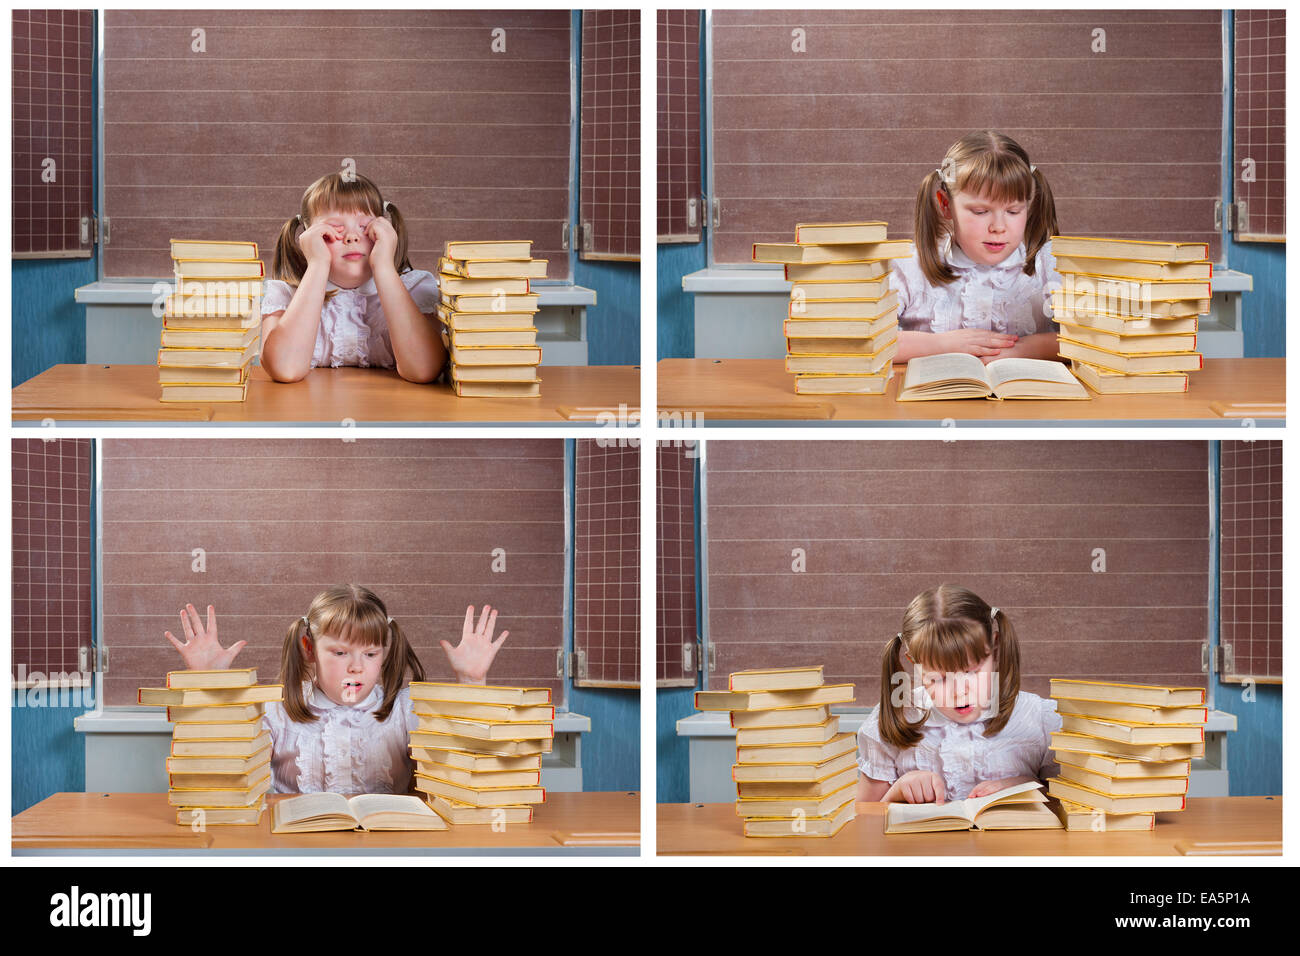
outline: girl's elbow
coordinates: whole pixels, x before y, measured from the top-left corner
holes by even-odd
[[[310,371],[310,364],[268,362],[264,355],[261,360],[262,367],[273,381],[279,383],[295,383],[305,378]]]

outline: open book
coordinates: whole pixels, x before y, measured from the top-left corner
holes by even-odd
[[[1018,399],[1058,399],[1089,400],[1090,394],[1062,363],[1051,360],[1016,358],[1000,359],[985,365],[979,357],[965,353],[945,353],[940,355],[920,356],[910,360],[897,397],[897,401],[917,401],[977,398]]]
[[[886,833],[928,832],[949,830],[1062,828],[1062,822],[1049,807],[1040,782],[1033,781],[1016,785],[986,796],[938,804],[920,804],[892,803],[888,809]]]
[[[347,798],[340,794],[321,792],[293,797],[274,803],[272,833],[296,833],[341,830],[447,830],[448,824],[419,798],[411,795],[365,794]]]

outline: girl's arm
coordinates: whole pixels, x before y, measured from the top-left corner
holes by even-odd
[[[1005,356],[1017,343],[1017,337],[982,329],[959,329],[948,332],[936,333],[920,331],[900,331],[898,338],[898,351],[894,359],[895,363],[905,363],[916,357],[957,352],[972,354],[980,357],[986,362]]]
[[[856,801],[861,802],[880,802],[891,786],[888,782],[875,780],[868,777],[859,770]]]
[[[164,634],[182,656],[188,670],[220,670],[229,669],[234,659],[247,642],[239,641],[225,649],[219,644],[214,606],[208,606],[207,623],[206,629],[193,604],[188,604],[180,613],[183,631],[187,639],[183,644],[169,631]]]
[[[431,382],[439,375],[446,362],[447,352],[439,334],[437,319],[421,313],[401,279],[394,261],[397,238],[396,231],[386,218],[375,218],[367,230],[374,242],[370,258],[373,276],[387,322],[398,374],[406,380],[419,383]]]
[[[320,223],[306,229],[299,238],[299,243],[307,259],[307,268],[289,305],[284,311],[264,316],[262,322],[261,364],[274,381],[297,382],[308,374],[321,320],[330,265],[330,255],[326,238],[328,227]]]
[[[998,359],[1012,357],[1054,360],[1059,359],[1058,339],[1056,332],[1044,332],[1021,337],[1010,347],[1002,349],[1001,354],[983,358],[985,364]]]
[[[1006,778],[981,782],[972,789],[969,796],[973,798],[989,795],[999,791],[1022,783],[1035,782],[1041,782],[1036,776],[1019,776],[1018,777]]]
[[[486,683],[488,671],[499,649],[510,632],[504,631],[494,642],[492,638],[498,613],[485,604],[478,625],[474,624],[474,606],[467,607],[460,645],[454,648],[444,639],[440,643],[461,683],[482,685]]]

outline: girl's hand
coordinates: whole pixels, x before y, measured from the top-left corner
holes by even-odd
[[[932,771],[916,770],[903,775],[889,788],[881,799],[882,802],[933,803],[942,804],[946,802],[946,789],[941,775]]]
[[[968,796],[974,798],[990,795],[1004,789],[1023,783],[1035,781],[1036,777],[1022,776],[1021,777],[1005,778],[981,782],[974,787]]]
[[[366,234],[373,244],[369,259],[372,270],[381,267],[385,264],[393,265],[396,252],[398,239],[396,231],[392,224],[387,218],[380,217],[373,219],[366,229]]]
[[[331,256],[329,244],[337,241],[341,238],[339,230],[322,222],[318,222],[304,230],[298,237],[298,243],[309,265],[314,264],[322,265],[328,268],[331,262]]]
[[[1002,349],[1009,349],[1016,344],[1018,336],[999,333],[983,329],[959,329],[940,334],[944,339],[946,351],[967,353],[975,356],[997,358]]]
[[[229,669],[238,652],[246,646],[247,641],[239,641],[227,648],[221,647],[218,640],[214,606],[208,606],[207,626],[205,630],[197,611],[191,603],[180,614],[183,630],[187,638],[185,643],[180,642],[170,631],[164,634],[182,656],[188,670],[220,670]]]
[[[492,638],[498,613],[485,604],[478,623],[474,624],[474,606],[467,607],[460,646],[454,648],[444,639],[440,643],[460,681],[464,683],[484,684],[490,667],[499,648],[510,632],[504,631],[494,642]]]

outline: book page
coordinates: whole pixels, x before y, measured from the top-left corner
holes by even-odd
[[[903,387],[907,388],[951,380],[989,382],[984,363],[977,357],[966,353],[945,353],[937,355],[921,356],[909,360]]]
[[[905,803],[890,803],[888,810],[888,822],[890,826],[953,819],[961,819],[973,825],[973,816],[969,815],[968,801],[955,801],[941,805],[932,803],[909,804]]]
[[[1017,380],[1031,380],[1056,382],[1069,385],[1078,382],[1069,372],[1062,363],[1050,360],[1018,358],[1008,358],[995,361],[987,366],[989,380],[994,390],[1005,382]]]
[[[367,817],[381,813],[404,813],[424,816],[435,815],[423,800],[413,795],[387,794],[362,794],[349,799],[348,804],[357,820],[363,823]]]
[[[336,815],[346,819],[352,817],[347,799],[340,794],[322,792],[302,795],[281,801],[276,808],[278,821],[281,826],[290,826],[303,820],[328,815]]]
[[[1037,780],[1009,787],[986,796],[978,798],[968,798],[965,803],[972,819],[989,806],[1019,794],[1041,790],[1042,784]],[[1031,800],[1036,803],[1040,801]]]

